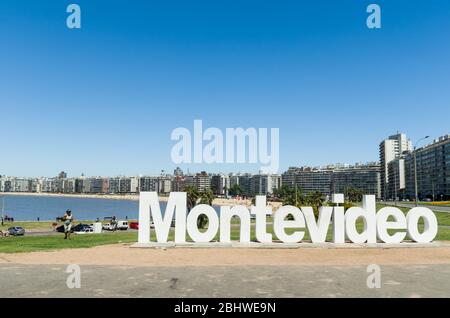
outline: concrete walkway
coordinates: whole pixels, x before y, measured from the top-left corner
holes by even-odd
[[[66,266],[58,265],[35,265],[1,264],[0,269],[0,297],[179,297],[345,297],[450,297],[450,265],[424,265],[404,266],[382,265],[380,269],[381,288],[368,288],[367,279],[371,273],[367,273],[367,266],[286,266],[184,267],[132,267],[110,266],[81,266],[81,289],[69,289],[66,284],[67,277]]]

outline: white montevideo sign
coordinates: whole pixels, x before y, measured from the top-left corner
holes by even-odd
[[[436,215],[430,209],[422,207],[412,208],[406,215],[399,209],[395,207],[385,207],[376,212],[375,195],[364,195],[362,207],[351,207],[345,211],[343,206],[324,206],[320,208],[318,219],[316,220],[312,207],[283,206],[273,213],[273,230],[278,240],[284,243],[301,243],[307,228],[312,243],[325,243],[330,224],[333,230],[332,243],[344,243],[348,241],[355,243],[374,243],[381,242],[391,244],[400,243],[407,237],[414,242],[423,243],[433,242],[438,230]],[[251,213],[255,216],[256,240],[261,243],[272,243],[274,237],[267,230],[267,216],[272,214],[272,209],[266,205],[266,196],[257,196],[255,204],[250,211],[247,207],[240,205],[232,207],[226,206],[220,206],[220,215],[212,206],[201,204],[196,206],[187,214],[187,195],[183,192],[172,192],[167,203],[165,213],[162,213],[157,192],[141,192],[140,196],[139,209],[139,223],[138,244],[150,244],[150,225],[153,220],[157,243],[167,243],[172,222],[175,218],[175,228],[174,243],[182,244],[186,242],[187,233],[194,243],[207,243],[213,241],[217,234],[221,243],[231,243],[230,235],[231,219],[235,216],[240,219],[240,229],[239,242],[244,243],[250,243],[251,221]],[[203,214],[208,217],[208,229],[200,231],[197,226],[197,218]],[[332,202],[337,203],[343,203],[343,194],[334,194]],[[356,227],[356,221],[361,218],[364,222],[364,227],[360,232]],[[423,219],[423,230],[419,230],[419,219]],[[292,220],[287,220],[287,215],[292,215]],[[288,233],[285,229],[296,229]]]

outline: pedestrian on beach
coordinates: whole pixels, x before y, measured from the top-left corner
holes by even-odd
[[[74,218],[70,209],[68,209],[62,219],[62,220],[64,223],[64,231],[65,235],[64,239],[69,239],[70,241],[70,237],[72,225]]]

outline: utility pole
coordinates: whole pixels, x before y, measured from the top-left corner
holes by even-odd
[[[394,204],[396,207],[397,203],[397,175],[395,170],[394,172]]]
[[[3,227],[4,223],[4,196],[2,196],[2,203],[1,218],[1,224]]]
[[[298,204],[297,195],[297,183],[295,183],[295,206],[299,205]]]

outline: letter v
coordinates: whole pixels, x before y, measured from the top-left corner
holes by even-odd
[[[317,223],[314,216],[313,207],[301,207],[301,211],[302,211],[305,217],[306,223],[310,237],[313,243],[325,243],[330,223],[333,210],[333,207],[325,206],[327,207],[321,207],[319,211],[319,217]]]

